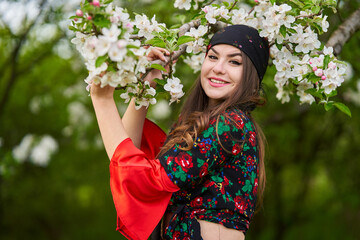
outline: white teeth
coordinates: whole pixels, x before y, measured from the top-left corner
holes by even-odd
[[[222,84],[226,83],[226,82],[218,80],[212,79],[209,80],[214,83]]]

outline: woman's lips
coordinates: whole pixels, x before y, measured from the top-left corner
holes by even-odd
[[[217,78],[208,78],[208,81],[211,86],[216,87],[221,87],[226,85],[229,84],[229,83],[221,79]]]

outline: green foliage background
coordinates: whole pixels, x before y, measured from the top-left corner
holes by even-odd
[[[90,125],[76,125],[71,135],[64,133],[64,129],[70,124],[68,106],[74,101],[82,103],[91,114],[91,103],[82,81],[87,75],[85,68],[75,49],[71,58],[63,60],[54,50],[59,41],[70,41],[69,37],[59,28],[52,40],[46,42],[22,33],[14,34],[4,25],[0,25],[0,137],[3,141],[0,145],[0,239],[122,239],[121,235],[115,231],[116,217],[109,186],[108,161],[103,147],[98,145],[99,132],[93,114]],[[322,106],[300,105],[295,101],[282,105],[275,97],[276,91],[273,83],[274,67],[270,67],[264,80],[264,87],[267,97],[267,105],[256,110],[255,115],[267,138],[267,185],[265,199],[261,209],[255,217],[246,239],[358,239],[358,228],[360,220],[360,156],[359,152],[360,134],[360,107],[344,99],[344,92],[355,88],[360,75],[359,55],[360,34],[356,32],[344,47],[339,58],[352,64],[354,76],[339,89],[339,98],[349,106],[352,112],[352,119],[335,109],[326,113]],[[59,150],[52,158],[47,167],[39,167],[29,162],[19,163],[12,157],[12,149],[19,144],[22,138],[29,133],[39,135],[50,134],[59,142]],[[170,26],[181,22],[179,14],[184,14],[188,21],[192,13],[173,9],[171,1],[132,1],[118,3],[132,12],[144,13],[151,18],[154,13],[158,22],[163,22]],[[360,7],[360,1],[339,0],[338,13],[330,15],[330,31],[321,38],[325,40],[354,10]],[[59,24],[66,10],[62,8],[49,9],[46,3],[43,7],[46,18],[34,24]],[[184,83],[186,92],[196,77],[188,67],[179,62],[180,66],[176,74]],[[166,130],[177,117],[180,105],[172,105],[172,116],[159,120],[151,110],[150,115]],[[29,104],[35,97],[42,103],[39,111],[30,111]],[[69,95],[69,91],[80,86],[81,90]],[[121,112],[124,104],[119,102]]]

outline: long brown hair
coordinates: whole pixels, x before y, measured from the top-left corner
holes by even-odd
[[[160,155],[167,151],[176,144],[181,144],[182,150],[190,150],[193,146],[193,144],[197,137],[208,125],[210,118],[215,117],[222,113],[227,109],[232,108],[237,108],[249,112],[255,109],[256,106],[265,104],[265,100],[260,95],[260,81],[256,70],[250,59],[244,54],[242,55],[243,73],[242,78],[238,86],[228,98],[214,106],[209,106],[209,100],[202,87],[200,77],[196,80],[189,96],[184,104],[179,118],[168,137],[167,141],[160,151]],[[264,158],[265,155],[264,148],[265,137],[260,127],[249,114],[255,126],[257,132],[259,147],[259,172],[258,203],[262,203],[263,194],[266,180]]]

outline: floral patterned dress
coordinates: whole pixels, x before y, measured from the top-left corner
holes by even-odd
[[[210,119],[209,125],[199,136],[191,150],[183,151],[176,145],[157,159],[157,155],[166,138],[166,134],[155,124],[146,119],[140,149],[133,144],[129,137],[118,145],[110,162],[110,185],[117,216],[117,228],[127,239],[136,240],[144,240],[148,238],[166,211],[174,214],[166,230],[165,239],[183,240],[187,239],[196,240],[201,239],[198,219],[222,224],[226,227],[246,232],[255,210],[256,196],[258,181],[258,160],[259,156],[257,138],[255,128],[248,113],[232,108],[214,119]]]
[[[165,233],[165,239],[202,239],[200,235],[200,227],[196,219],[204,220],[221,224],[228,228],[236,229],[245,232],[247,231],[255,209],[259,169],[259,154],[257,138],[255,127],[247,113],[237,109],[232,109],[217,117],[210,120],[208,127],[199,135],[192,149],[188,151],[181,150],[178,144],[162,155],[159,159],[171,181],[182,190],[173,193],[167,211],[174,214]]]

